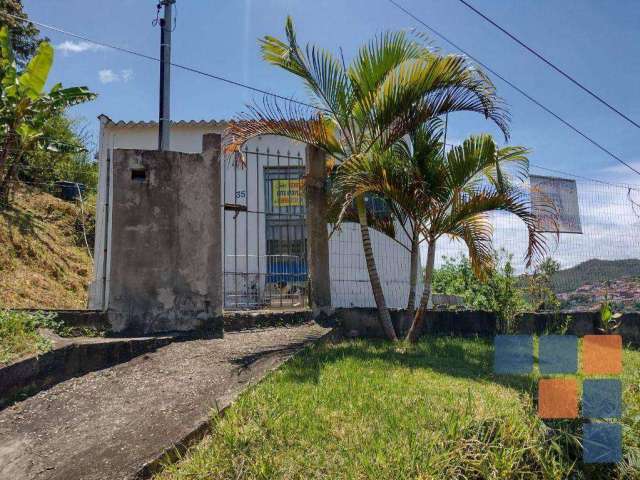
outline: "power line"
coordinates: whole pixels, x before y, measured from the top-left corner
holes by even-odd
[[[393,0],[388,1],[439,37],[463,53],[541,108],[613,158],[640,175],[640,172],[559,116],[522,90],[514,84],[473,56],[442,34],[428,25],[420,19]],[[112,44],[95,40],[60,28],[7,13],[2,11],[3,14],[19,20],[29,22],[44,28],[98,45],[154,61],[159,62],[158,58]],[[171,63],[172,66],[221,81],[280,99],[293,102],[314,109],[318,109],[318,107],[251,86],[180,64]],[[579,176],[572,174],[568,174],[578,178]],[[594,179],[587,180],[599,181]]]
[[[94,44],[156,62],[160,62],[159,58],[106,42],[94,40],[88,37],[81,35],[50,25],[4,12],[0,12],[3,15],[34,24],[38,26]],[[171,62],[170,65],[177,68],[194,73],[233,85],[276,98],[301,105],[316,110],[326,110],[316,106],[255,87],[239,82],[217,75],[206,72],[189,66]]]
[[[597,94],[553,63],[538,52],[501,26],[489,17],[474,7],[465,0],[457,0],[470,9],[492,25],[498,29],[549,66],[567,79],[618,115],[637,128],[640,129],[640,125],[632,119],[613,106]]]
[[[529,164],[531,167],[571,177],[579,179],[593,182],[615,187],[619,188],[630,189],[636,191],[640,191],[640,185],[636,185],[620,183],[610,182],[602,180],[592,178],[560,170],[550,168],[546,167],[536,164],[530,162]]]
[[[508,85],[536,105],[542,109],[589,142],[605,153],[640,176],[640,171],[638,170],[580,130],[572,124],[554,112],[537,100],[516,85],[475,57],[454,42],[419,18],[394,0],[388,0],[391,4],[422,25],[434,34],[461,52]]]
[[[580,175],[556,169],[549,168],[529,161],[529,166],[535,168],[563,175],[574,178],[588,181],[602,184],[619,188],[628,189],[640,192],[640,185],[619,183],[602,180]],[[456,147],[460,146],[459,144],[445,143],[446,147]]]

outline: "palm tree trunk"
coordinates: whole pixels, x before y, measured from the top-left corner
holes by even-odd
[[[429,239],[428,246],[427,263],[425,268],[424,283],[424,289],[421,298],[420,304],[418,309],[414,316],[412,324],[407,334],[406,339],[411,342],[416,342],[422,330],[425,314],[431,294],[431,285],[435,260],[436,240],[434,239]]]
[[[410,280],[409,284],[410,286],[407,307],[407,314],[408,318],[413,318],[415,311],[415,302],[419,255],[419,233],[414,225],[414,230],[411,245],[410,272]]]
[[[381,325],[387,337],[396,342],[397,338],[385,300],[384,295],[377,270],[374,257],[368,228],[364,198],[361,196],[356,199],[356,203],[359,220],[365,258],[370,281]]]

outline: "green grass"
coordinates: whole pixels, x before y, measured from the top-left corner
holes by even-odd
[[[80,327],[68,326],[53,313],[18,311],[7,310],[0,308],[0,366],[27,356],[45,353],[53,348],[53,342],[40,334],[40,329],[49,329],[59,336],[64,337],[74,337],[78,336],[93,337],[104,336],[105,331],[94,327]]]
[[[37,330],[42,327],[48,327],[55,322],[54,317],[40,312],[32,313],[18,311],[0,310],[0,364],[6,364],[25,356],[44,353],[52,348],[51,341],[43,337]]]
[[[542,422],[535,414],[536,375],[525,377],[505,377],[492,375],[492,344],[484,339],[427,338],[414,347],[396,347],[386,342],[362,340],[312,346],[272,374],[256,387],[244,393],[222,417],[214,416],[211,435],[178,463],[167,467],[159,479],[414,479],[489,479],[640,478],[640,390],[640,351],[625,351],[625,462],[619,467],[581,465],[579,438],[582,421]]]

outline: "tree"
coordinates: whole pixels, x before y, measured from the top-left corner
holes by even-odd
[[[38,47],[35,55],[21,72],[18,71],[9,39],[9,30],[4,26],[0,31],[0,205],[7,205],[10,200],[10,192],[25,158],[25,153],[38,149],[50,149],[56,151],[76,149],[76,146],[63,144],[47,137],[43,134],[46,123],[70,106],[93,99],[96,96],[85,87],[62,88],[62,84],[55,84],[47,94],[44,89],[53,61],[53,47],[47,42],[42,42]]]
[[[560,264],[551,257],[547,257],[538,265],[534,269],[533,273],[527,276],[527,293],[532,306],[533,311],[560,311],[561,303],[554,291],[553,284],[553,276],[560,270]]]
[[[416,190],[421,199],[420,206],[421,232],[426,240],[428,250],[424,278],[424,288],[420,303],[407,335],[407,340],[416,341],[422,328],[431,290],[437,241],[444,235],[465,243],[468,249],[472,270],[477,277],[483,280],[495,265],[495,257],[492,245],[493,228],[488,217],[489,212],[501,210],[515,215],[523,221],[528,231],[527,267],[531,264],[533,258],[542,258],[546,250],[546,239],[537,229],[537,219],[531,210],[530,199],[524,190],[517,188],[506,165],[514,165],[519,176],[528,176],[527,150],[523,147],[511,146],[498,148],[491,135],[470,136],[459,146],[453,147],[447,154],[440,148],[439,153],[415,163],[413,173],[416,180]]]
[[[27,21],[19,20],[9,15],[27,19],[21,0],[0,0],[0,18],[2,18],[2,23],[8,28],[11,33],[10,39],[17,65],[20,67],[24,67],[28,61],[36,52],[38,46],[43,40],[39,38],[40,33],[35,25]]]
[[[412,38],[405,32],[389,32],[378,36],[361,48],[349,65],[326,50],[312,45],[301,48],[298,43],[292,20],[288,18],[285,26],[286,42],[267,35],[261,40],[262,58],[300,78],[310,94],[311,109],[290,101],[264,100],[262,105],[251,106],[228,129],[229,141],[225,148],[227,152],[237,153],[248,139],[261,135],[280,135],[317,147],[336,161],[335,175],[340,175],[340,165],[348,160],[369,158],[388,149],[398,140],[425,121],[451,111],[475,111],[493,120],[506,134],[508,118],[489,79],[462,56],[437,54],[428,48],[421,37]],[[342,202],[356,207],[368,272],[381,323],[388,337],[395,340],[396,336],[385,301],[370,240],[364,196],[346,194]]]
[[[92,140],[91,135],[83,121],[70,119],[66,114],[52,116],[44,125],[42,131],[44,137],[66,146],[70,146],[74,148],[54,149],[36,149],[24,152],[22,166],[18,172],[17,179],[43,187],[54,185],[57,181],[62,180],[84,184],[89,191],[95,191],[97,187],[98,175],[98,167],[89,150]]]
[[[409,241],[410,262],[409,281],[410,286],[407,302],[407,312],[411,318],[415,312],[415,298],[419,261],[419,248],[422,240],[420,236],[421,214],[421,204],[424,200],[420,194],[420,183],[416,181],[415,166],[421,162],[428,162],[430,156],[439,155],[442,148],[442,122],[435,117],[394,144],[392,148],[366,157],[353,158],[346,161],[340,166],[340,173],[334,183],[334,192],[332,197],[340,199],[347,196],[376,195],[386,200],[391,213]],[[399,242],[406,249],[405,243]],[[422,173],[428,175],[428,170]]]
[[[520,288],[512,266],[512,256],[501,250],[495,253],[494,268],[488,271],[484,281],[479,281],[477,277],[473,272],[468,257],[462,255],[456,258],[444,257],[444,264],[433,272],[432,288],[433,292],[449,295],[456,295],[462,297],[465,307],[475,310],[495,311],[498,322],[498,331],[502,333],[509,333],[513,331],[514,321],[518,314],[529,310],[529,305],[526,300],[524,290]]]

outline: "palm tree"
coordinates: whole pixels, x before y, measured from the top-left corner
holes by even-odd
[[[424,239],[420,237],[421,215],[423,197],[419,191],[425,184],[415,180],[421,178],[428,179],[432,156],[440,155],[442,146],[442,122],[438,117],[430,120],[393,145],[391,149],[365,157],[352,158],[342,163],[337,169],[331,197],[337,199],[370,195],[375,195],[385,200],[389,211],[396,222],[382,222],[380,218],[372,216],[378,230],[396,239],[394,225],[399,225],[401,230],[409,241],[409,248],[402,242],[397,242],[410,252],[409,290],[407,302],[407,314],[412,319],[415,312],[416,289],[419,263],[419,248]],[[344,203],[336,224],[348,217],[348,203]]]
[[[543,258],[547,248],[545,237],[537,229],[537,217],[532,213],[530,196],[513,181],[514,175],[523,179],[528,175],[527,149],[516,146],[498,147],[490,134],[470,137],[447,153],[441,148],[437,148],[437,154],[407,157],[413,166],[416,196],[420,207],[420,230],[427,244],[427,258],[424,276],[424,287],[419,306],[407,335],[407,340],[416,341],[422,328],[425,314],[431,292],[431,286],[437,240],[445,236],[464,242],[468,248],[472,269],[481,280],[494,265],[492,238],[493,229],[488,214],[494,211],[504,211],[515,215],[522,220],[528,230],[527,266],[531,265],[532,260]],[[419,129],[412,137],[414,142],[421,137],[430,137],[423,129]],[[516,171],[511,173],[507,166],[512,164]],[[550,206],[549,213],[553,218],[553,210]]]
[[[480,113],[494,121],[507,136],[508,117],[490,80],[462,56],[437,54],[426,46],[421,36],[412,37],[405,32],[389,32],[378,36],[361,48],[349,65],[324,49],[309,44],[304,49],[299,46],[291,17],[287,19],[285,27],[286,42],[268,35],[260,41],[264,60],[287,71],[302,79],[310,95],[311,108],[292,101],[264,100],[262,104],[251,106],[228,129],[226,152],[238,154],[243,144],[250,138],[261,135],[275,135],[287,137],[317,147],[339,163],[350,159],[370,157],[375,152],[384,152],[406,134],[429,119],[454,111],[471,111]],[[370,280],[381,323],[388,337],[395,340],[396,336],[385,301],[376,266],[370,239],[364,198],[355,197],[365,257]]]

